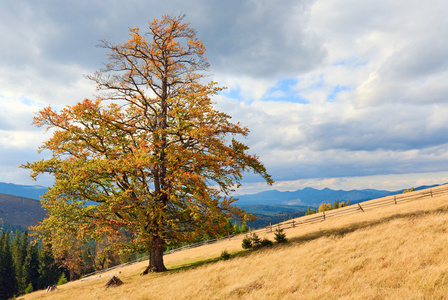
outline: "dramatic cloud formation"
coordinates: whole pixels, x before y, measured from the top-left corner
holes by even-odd
[[[0,51],[0,181],[29,184],[28,173],[16,167],[22,163],[42,158],[45,154],[37,155],[37,148],[45,138],[44,131],[31,125],[33,112],[48,105],[59,107],[77,102],[94,94],[94,86],[82,75],[94,73],[106,59],[106,50],[94,46],[102,39],[120,43],[127,39],[128,27],[138,27],[144,30],[149,21],[164,14],[187,14],[186,21],[190,22],[204,42],[211,65],[211,79],[229,88],[216,98],[216,106],[250,128],[251,134],[246,141],[261,158],[277,181],[275,188],[292,190],[303,186],[349,188],[373,187],[394,189],[422,183],[442,183],[448,176],[448,141],[443,139],[448,129],[446,117],[448,110],[448,17],[448,3],[442,0],[416,1],[369,0],[365,1],[332,0],[236,1],[138,1],[78,1],[68,2],[52,1],[38,2],[29,0],[5,3],[0,12],[0,32],[3,46]],[[257,183],[260,178],[248,174],[246,192],[262,190],[264,186]],[[43,178],[38,184],[51,184],[51,178]]]

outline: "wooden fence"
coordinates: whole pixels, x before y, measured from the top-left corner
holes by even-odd
[[[412,192],[389,196],[373,200],[366,201],[337,209],[317,213],[307,216],[301,217],[264,228],[253,231],[253,232],[263,234],[261,233],[272,232],[274,228],[279,228],[286,229],[324,221],[328,219],[345,216],[356,213],[360,213],[381,207],[396,205],[401,203],[419,199],[425,199],[441,195],[448,193],[448,185],[442,186],[425,190]]]
[[[293,228],[306,225],[324,221],[328,219],[340,217],[356,213],[360,213],[381,207],[395,205],[413,200],[430,198],[448,193],[448,185],[445,185],[420,191],[417,191],[394,195],[367,201],[336,209],[313,214],[312,215],[304,216],[256,230],[251,230],[248,232],[210,240],[188,245],[175,249],[164,252],[165,255],[214,243],[225,240],[243,239],[247,235],[269,233],[278,228],[285,229]],[[149,259],[149,255],[136,260],[106,269],[83,275],[83,278],[94,275],[106,272],[114,269],[133,264]]]

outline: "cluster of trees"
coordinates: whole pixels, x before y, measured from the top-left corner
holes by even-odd
[[[36,242],[29,236],[28,231],[18,231],[14,232],[5,230],[0,234],[0,300],[7,299],[17,296],[29,293],[36,290],[44,289],[51,285],[57,285],[65,283],[69,280],[77,279],[82,275],[113,266],[122,263],[135,260],[144,254],[124,254],[120,255],[116,252],[110,252],[104,251],[105,246],[92,240],[88,243],[84,244],[80,252],[80,258],[76,273],[72,274],[70,269],[64,267],[63,261],[54,258],[50,245],[40,242]]]
[[[56,284],[61,277],[65,276],[62,270],[58,268],[48,248],[42,245],[36,243],[32,243],[28,235],[27,231],[23,232],[17,231],[14,233],[7,231],[2,231],[0,238],[0,299],[7,299],[24,294]]]
[[[410,188],[405,190],[404,189],[403,193],[406,193],[415,191],[415,188],[413,187]]]
[[[336,199],[333,204],[329,203],[323,203],[318,207],[317,211],[309,206],[308,207],[307,212],[306,210],[305,215],[310,215],[318,212],[322,212],[331,210],[351,205],[351,202],[349,198],[347,201],[347,203],[343,202],[340,202],[339,199]]]
[[[252,233],[252,235],[250,236],[246,236],[242,241],[242,248],[245,249],[249,249],[254,250],[259,249],[264,247],[268,247],[273,245],[273,242],[266,238],[262,239],[260,239],[256,233]],[[284,233],[284,229],[278,228],[275,231],[274,236],[275,242],[279,244],[285,243],[288,241],[286,237],[286,233]]]
[[[238,224],[238,222],[234,221],[232,223],[231,219],[228,219],[226,226],[227,232],[227,234],[232,235],[237,234],[244,233],[248,232],[250,228],[249,227],[245,221],[241,222],[241,224]]]

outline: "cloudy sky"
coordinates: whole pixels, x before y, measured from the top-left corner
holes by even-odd
[[[229,88],[215,99],[217,108],[228,113],[252,130],[246,142],[265,164],[276,182],[273,189],[294,190],[305,187],[346,189],[361,188],[395,189],[427,184],[448,182],[448,38],[448,2],[444,0],[368,0],[360,1],[344,0],[288,1],[246,0],[214,1],[206,0],[150,1],[146,0],[112,1],[85,0],[69,1],[1,0],[0,14],[0,182],[47,185],[51,184],[51,177],[41,177],[36,183],[30,180],[28,171],[17,168],[19,164],[44,158],[45,154],[37,154],[37,148],[48,137],[43,130],[31,125],[34,112],[46,106],[60,107],[78,102],[94,93],[94,85],[83,76],[97,71],[106,60],[106,50],[95,47],[101,39],[119,43],[128,39],[128,27],[139,27],[143,30],[153,18],[159,18],[165,14],[187,13],[186,19],[197,31],[207,49],[211,78]],[[258,176],[248,175],[240,193],[256,192],[267,188]]]

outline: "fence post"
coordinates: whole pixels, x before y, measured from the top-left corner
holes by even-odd
[[[272,232],[272,226],[271,221],[269,227],[270,225],[270,232]]]
[[[295,228],[295,223],[293,219],[292,222],[292,227]]]
[[[395,205],[397,205],[396,196],[394,194],[394,199]]]
[[[432,189],[430,189],[431,197],[433,197]]]
[[[359,208],[362,210],[363,213],[364,211],[360,204],[358,203]]]
[[[324,220],[326,220],[325,211],[323,211],[323,216]]]

